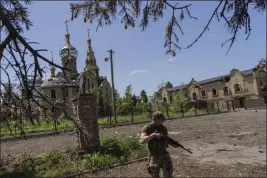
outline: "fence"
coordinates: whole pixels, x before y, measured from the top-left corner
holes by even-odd
[[[235,110],[234,105],[231,101],[222,100],[224,101],[217,100],[219,101],[207,102],[203,102],[199,101],[194,103],[184,103],[176,104],[158,103],[154,104],[153,108],[156,108],[153,110],[158,110],[164,113],[165,113],[168,118],[174,118],[183,117],[196,116],[209,114],[213,114],[222,112],[226,112],[231,110]]]
[[[123,111],[118,108],[117,115],[117,124],[121,124],[128,123],[128,124],[142,122],[147,122],[151,121],[153,112],[158,110],[163,112],[167,118],[177,118],[182,117],[197,116],[207,114],[213,114],[227,111],[231,110],[235,110],[234,105],[229,101],[216,101],[205,104],[203,103],[197,103],[193,104],[191,103],[183,104],[176,104],[158,103],[150,104],[146,103],[138,104],[136,106],[132,106],[126,107]],[[29,123],[24,123],[23,129],[26,134],[28,133],[52,131],[58,131],[71,130],[75,127],[71,120],[64,119],[60,118],[62,119],[46,121],[48,120],[42,120],[37,124],[33,125]],[[7,136],[14,135],[12,136],[21,135],[20,130],[18,127],[19,125],[15,123],[11,123],[9,127],[3,127],[2,125],[1,132],[1,136]],[[102,117],[98,118],[98,122],[100,126],[105,126],[112,125],[116,124],[113,117],[110,115],[105,116],[107,117]]]

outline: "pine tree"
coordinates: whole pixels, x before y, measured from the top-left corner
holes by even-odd
[[[182,22],[187,18],[195,20],[198,18],[192,15],[193,14],[190,9],[192,5],[185,1],[181,2],[164,0],[150,1],[134,0],[112,0],[108,1],[104,0],[87,0],[78,3],[72,3],[70,4],[72,12],[72,20],[78,18],[80,14],[83,14],[84,22],[97,22],[97,28],[107,25],[110,25],[121,17],[121,22],[124,26],[125,29],[138,26],[142,31],[146,30],[151,22],[158,22],[166,11],[172,11],[171,16],[166,28],[164,47],[166,48],[166,53],[175,56],[177,51],[175,50],[188,49],[198,42],[205,32],[210,31],[209,26],[215,19],[226,24],[226,28],[228,28],[231,38],[227,40],[222,45],[226,43],[230,43],[227,54],[235,41],[238,33],[244,31],[248,39],[252,28],[251,25],[250,15],[253,10],[259,12],[266,12],[266,0],[219,0],[217,5],[213,11],[207,23],[201,31],[198,37],[185,47],[182,47],[179,42],[181,38],[177,32],[184,36]]]

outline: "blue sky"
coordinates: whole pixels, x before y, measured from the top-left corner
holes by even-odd
[[[145,89],[150,96],[157,90],[157,86],[162,82],[170,80],[174,85],[179,85],[183,82],[188,83],[193,76],[197,80],[201,80],[220,75],[229,73],[231,69],[236,68],[243,70],[254,67],[259,59],[266,56],[266,14],[261,15],[254,12],[251,14],[252,32],[250,37],[246,42],[244,33],[238,35],[238,42],[236,42],[228,55],[225,54],[229,46],[221,47],[221,44],[230,37],[226,28],[224,28],[224,23],[218,23],[215,18],[210,27],[210,31],[204,35],[196,45],[192,49],[179,52],[175,58],[165,55],[165,50],[163,46],[166,26],[170,18],[169,10],[158,23],[151,23],[145,32],[141,32],[140,28],[137,28],[125,30],[123,25],[119,21],[110,26],[100,28],[96,33],[96,24],[84,23],[81,18],[69,23],[69,31],[71,35],[71,44],[77,48],[79,54],[78,61],[78,70],[81,71],[84,69],[87,46],[87,30],[89,27],[92,40],[92,44],[100,70],[100,74],[106,76],[110,81],[110,63],[104,62],[104,58],[109,55],[107,50],[111,48],[115,51],[114,59],[115,81],[115,86],[122,95],[127,85],[132,85],[134,93],[139,94],[142,89]],[[60,48],[64,46],[65,42],[64,36],[65,32],[65,26],[64,21],[71,18],[70,8],[69,5],[70,1],[61,2],[45,1],[35,2],[29,8],[31,19],[34,25],[25,35],[28,39],[40,42],[39,48],[46,48],[54,53],[54,59],[56,63],[61,64],[60,58],[58,54]],[[192,15],[197,16],[198,20],[191,20],[187,18],[182,24],[185,36],[181,37],[181,45],[185,46],[194,40],[204,27],[217,3],[213,2],[194,2],[191,11]],[[50,53],[48,52],[43,54],[50,58]]]

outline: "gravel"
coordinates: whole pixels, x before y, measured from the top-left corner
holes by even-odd
[[[172,156],[174,167],[174,177],[196,176],[237,177],[266,177],[266,110],[258,110],[257,112],[250,110],[248,111],[243,111],[212,115],[195,117],[166,121],[165,125],[167,126],[170,136],[183,144],[186,148],[190,148],[195,154],[191,155],[179,148],[170,148],[169,150]],[[66,133],[61,135],[4,142],[1,145],[1,156],[6,162],[13,161],[25,152],[35,156],[39,156],[45,152],[56,150],[65,150],[71,148],[75,148],[75,138],[73,133]],[[145,162],[140,163],[135,163],[127,166],[123,166],[103,171],[96,174],[91,174],[81,175],[84,177],[88,176],[113,177],[130,177],[137,176],[141,177],[149,176],[144,169]],[[131,126],[122,126],[114,128],[100,129],[100,136],[103,137],[107,136],[126,137],[140,134],[140,130],[143,125],[133,125]]]

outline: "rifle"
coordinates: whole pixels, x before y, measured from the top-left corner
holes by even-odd
[[[162,136],[166,139],[167,139],[169,145],[173,146],[175,148],[179,147],[183,149],[191,154],[194,154],[188,149],[187,149],[177,141],[173,139],[168,136]]]
[[[188,149],[187,149],[177,141],[173,139],[168,136],[161,135],[161,139],[166,139],[169,145],[170,145],[175,148],[178,148],[179,147],[183,149],[191,154],[194,154]],[[159,133],[156,129],[155,133]]]

